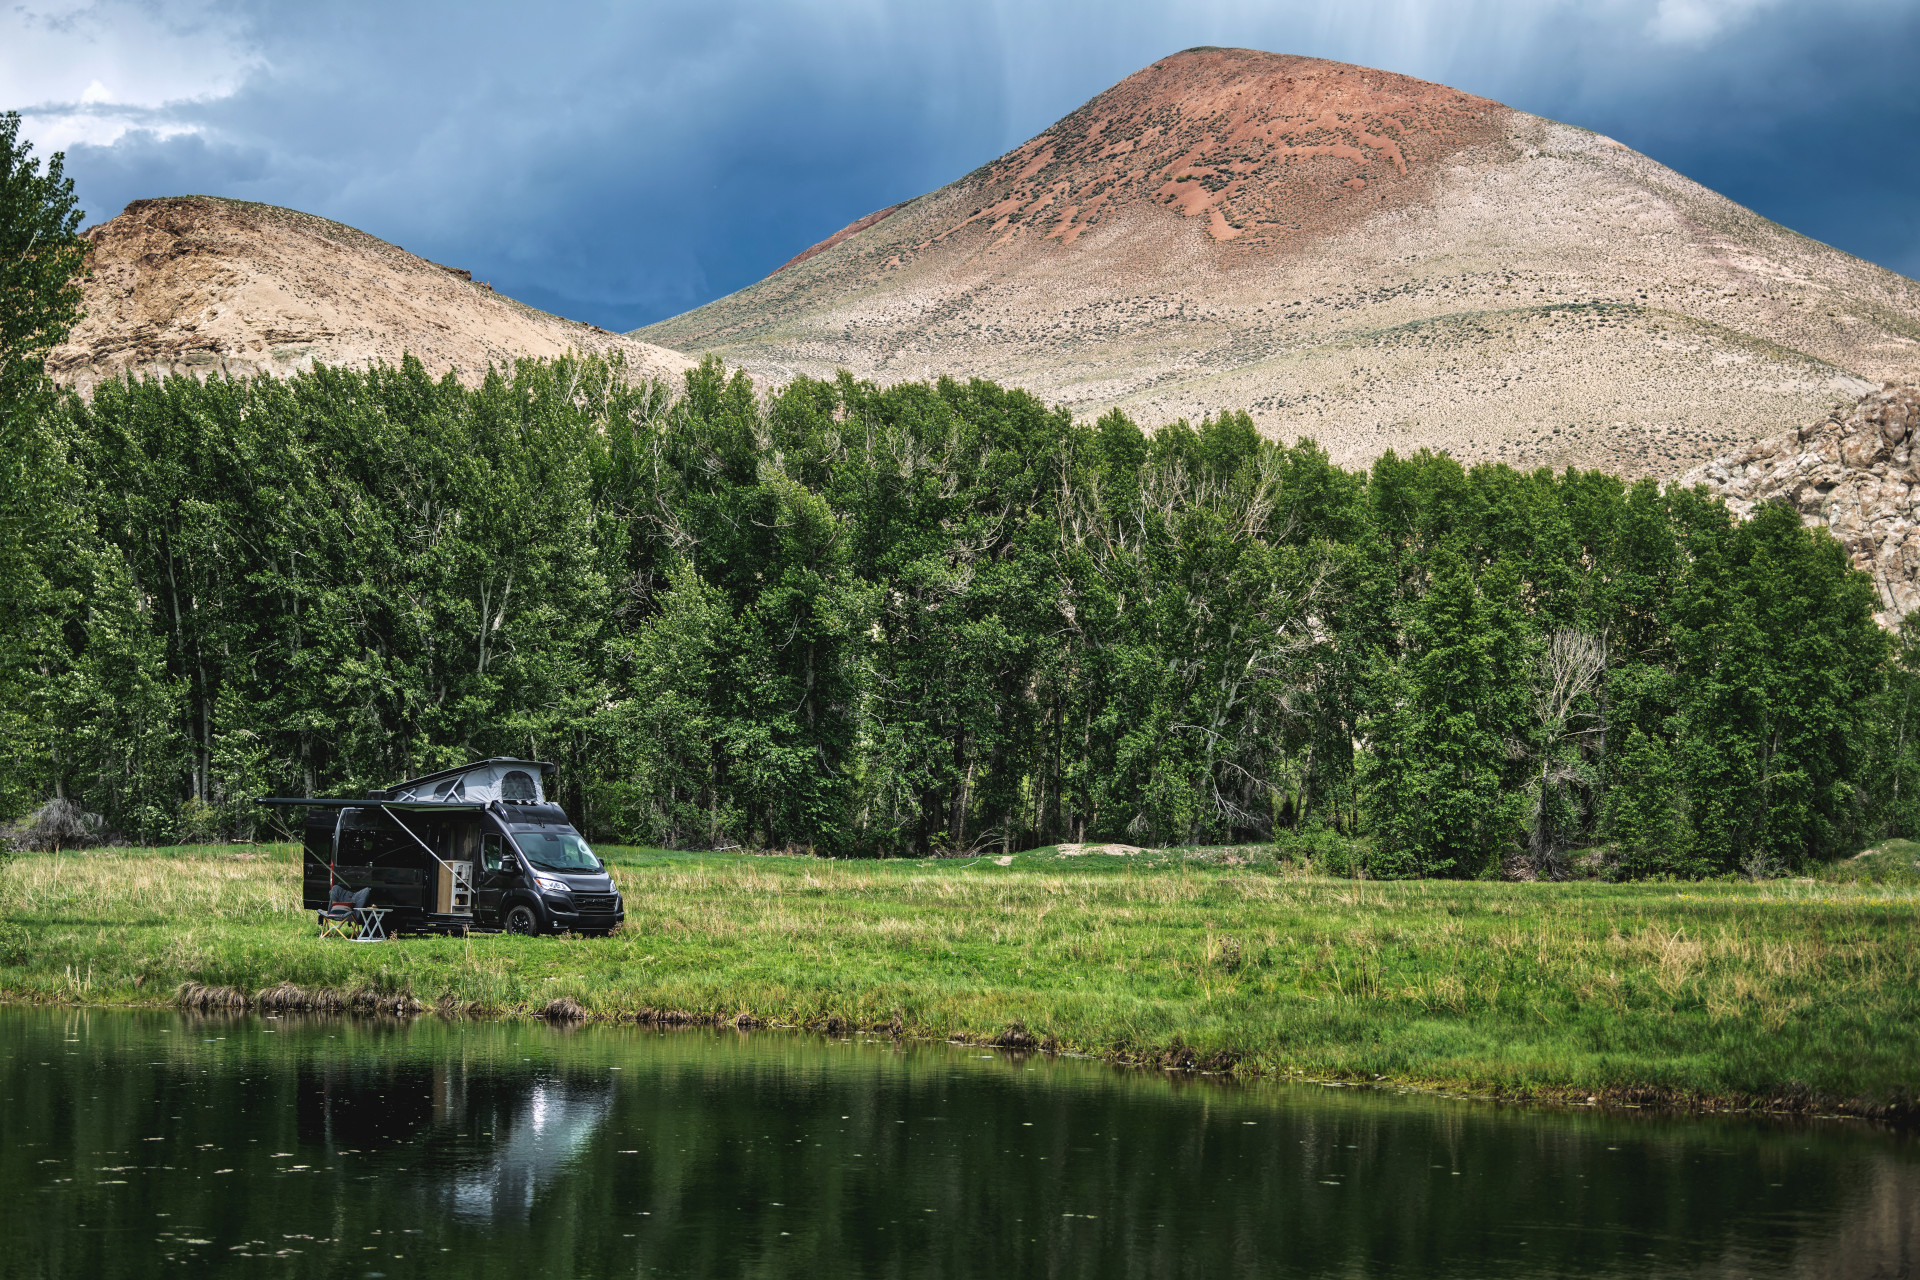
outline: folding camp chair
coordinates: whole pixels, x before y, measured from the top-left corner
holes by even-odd
[[[329,906],[317,914],[321,938],[333,936],[349,939],[353,938],[352,927],[358,923],[357,911],[365,907],[371,896],[371,888],[357,890],[337,881],[331,888]]]

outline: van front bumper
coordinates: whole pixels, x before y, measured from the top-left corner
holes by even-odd
[[[542,895],[542,903],[555,930],[570,930],[579,931],[612,929],[625,920],[624,902],[616,898],[611,909],[576,902],[572,898],[553,895]]]

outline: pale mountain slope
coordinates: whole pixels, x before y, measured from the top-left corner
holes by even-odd
[[[409,351],[437,376],[453,368],[465,382],[476,382],[490,365],[508,365],[518,357],[559,355],[569,350],[620,355],[637,376],[677,377],[691,363],[678,353],[535,310],[470,279],[340,223],[271,206],[196,196],[136,201],[121,215],[86,232],[93,245],[85,291],[85,319],[49,358],[48,369],[60,382],[88,391],[98,380],[126,375],[179,373],[288,374],[322,363],[339,367],[398,362]]]
[[[1002,159],[826,243],[749,288],[634,335],[693,353],[711,351],[769,380],[845,369],[886,382],[949,373],[1021,385],[1086,417],[1118,405],[1146,424],[1245,406],[1273,436],[1314,435],[1345,463],[1426,445],[1462,456],[1666,475],[1850,401],[1882,381],[1920,377],[1920,284],[1783,229],[1612,140],[1427,82],[1341,64],[1240,50],[1193,50],[1142,70]]]

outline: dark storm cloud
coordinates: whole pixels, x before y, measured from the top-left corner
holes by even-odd
[[[1139,66],[1191,44],[1230,44],[1331,57],[1434,79],[1611,135],[1796,229],[1910,274],[1920,271],[1918,109],[1905,86],[1920,33],[1912,4],[1795,5],[1754,0],[1598,0],[1594,3],[1152,4],[728,3],[643,9],[604,5],[418,7],[363,3],[304,6],[206,5],[175,9],[43,2],[0,18],[0,28],[41,18],[32,75],[0,64],[31,96],[30,134],[69,145],[69,167],[96,217],[140,196],[199,191],[284,204],[338,219],[475,274],[538,306],[624,330],[739,288],[855,217],[943,184],[1018,143]],[[113,34],[141,21],[153,29],[116,47]]]

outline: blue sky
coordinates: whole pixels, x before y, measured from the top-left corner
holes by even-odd
[[[1193,44],[1232,45],[1334,58],[1432,79],[1611,135],[1789,227],[1912,276],[1920,276],[1920,0],[1483,0],[1479,3],[1075,0],[806,0],[643,5],[589,3],[424,5],[358,0],[299,6],[237,0],[0,0],[0,109],[19,109],[41,153],[60,147],[93,222],[144,196],[204,192],[291,206],[352,224],[562,315],[628,330],[741,288],[853,218],[944,184],[1022,141],[1138,67]]]

